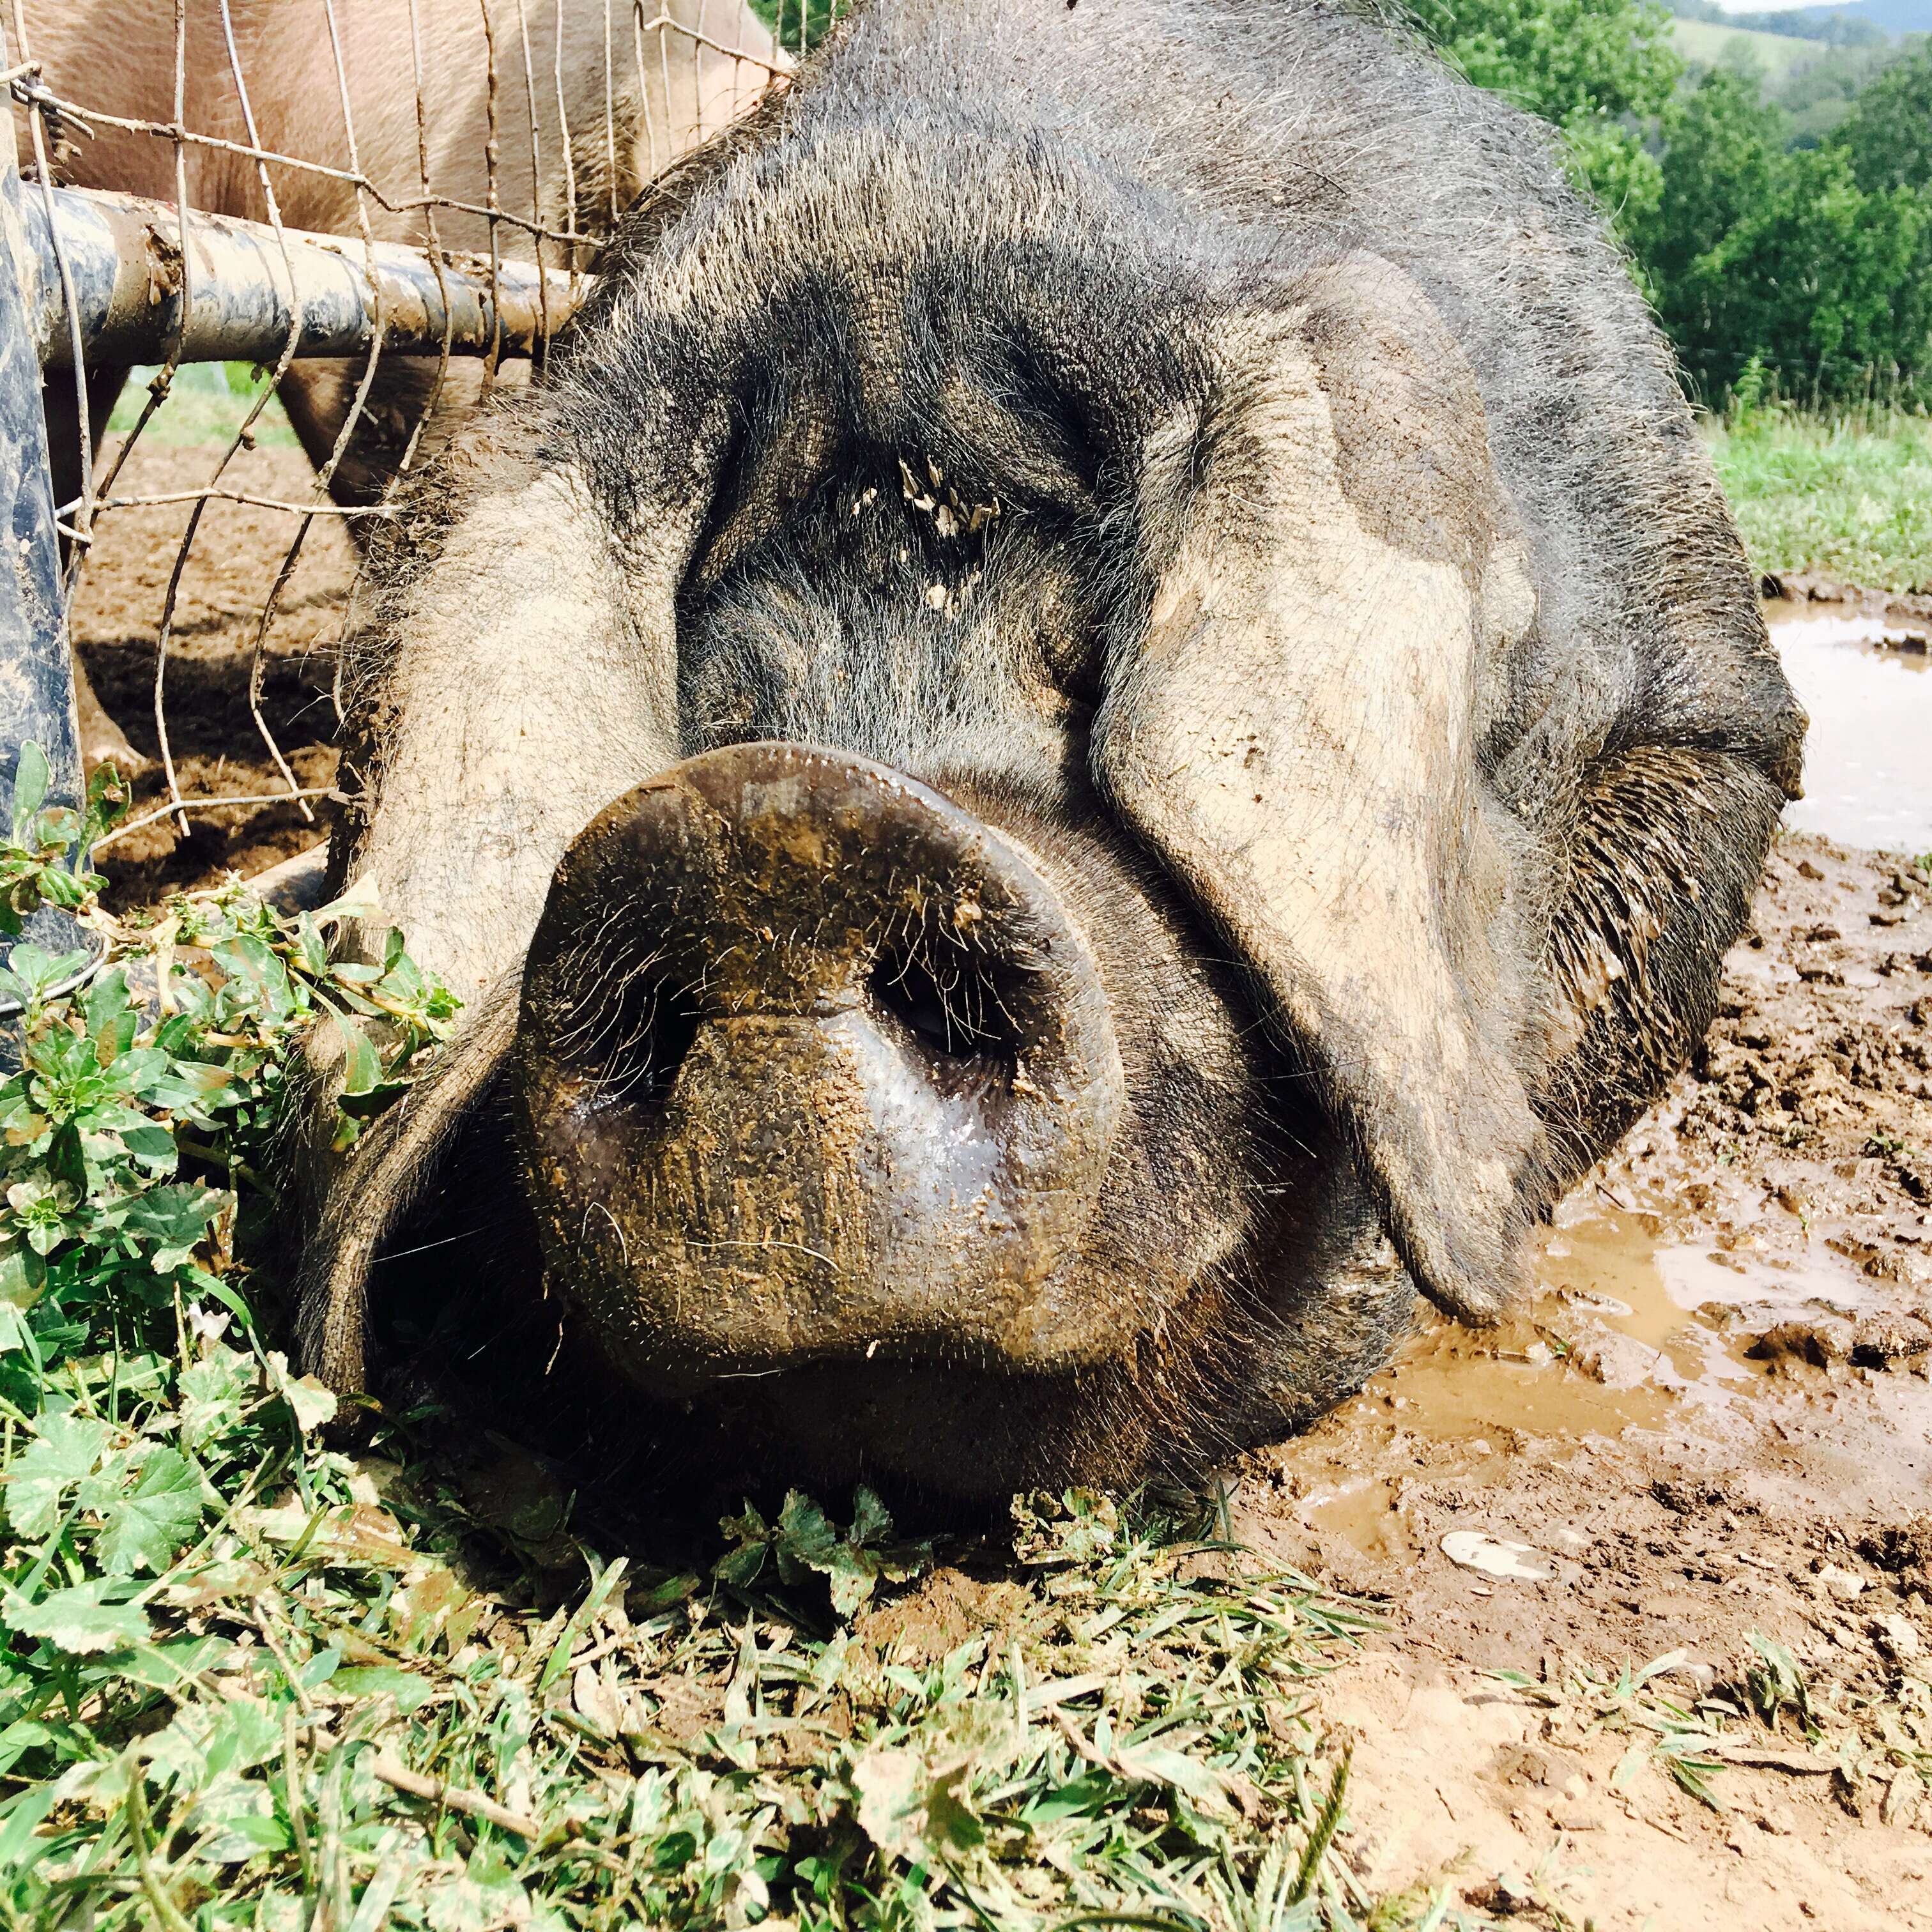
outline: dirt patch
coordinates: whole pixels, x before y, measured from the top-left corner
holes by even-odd
[[[1720,1016],[1695,1064],[1558,1215],[1539,1268],[1543,1293],[1524,1316],[1487,1334],[1427,1325],[1395,1367],[1304,1438],[1246,1459],[1232,1504],[1237,1528],[1254,1543],[1382,1606],[1388,1634],[1331,1688],[1330,1714],[1364,1733],[1352,1842],[1378,1886],[1397,1887],[1451,1866],[1469,1903],[1621,1924],[1932,1925],[1932,1817],[1916,1773],[1852,1779],[1790,1727],[1789,1762],[1732,1765],[1710,1780],[1716,1810],[1630,1753],[1650,1732],[1606,1689],[1627,1666],[1669,1660],[1649,1690],[1688,1708],[1748,1668],[1756,1638],[1786,1646],[1821,1708],[1923,1715],[1932,1628],[1932,880],[1896,860],[1795,836],[1779,842],[1749,934],[1729,959]],[[1549,1580],[1520,1581],[1458,1566],[1442,1546],[1458,1530],[1530,1544]],[[1575,1762],[1552,1783],[1508,1756],[1557,1741]],[[1908,1733],[1927,1769],[1932,1729]]]
[[[179,577],[165,679],[165,713],[182,790],[188,797],[263,796],[287,788],[250,712],[248,682],[265,599],[300,525],[298,515],[253,503],[209,501]],[[160,746],[155,716],[156,638],[194,505],[179,502],[104,512],[72,614],[72,634],[98,694],[140,753],[158,761]],[[355,568],[355,549],[339,518],[322,515],[311,525],[262,642],[261,710],[302,789],[328,787],[335,774],[334,686],[336,656]],[[318,842],[322,825],[290,802],[194,814],[184,836],[168,820],[131,833],[100,854],[112,903],[128,907],[152,902],[167,890],[210,884],[231,869],[251,873]],[[220,451],[142,442],[116,479],[116,496],[157,496],[196,490],[208,484]],[[313,496],[313,471],[299,450],[244,450],[223,474],[220,484],[244,495],[304,504]],[[136,780],[135,816],[166,800],[158,763]]]
[[[1578,1736],[1505,1685],[1456,1666],[1384,1649],[1342,1672],[1324,1700],[1328,1716],[1359,1736],[1346,1844],[1366,1890],[1398,1892],[1424,1878],[1449,1881],[1464,1904],[1510,1924],[1607,1928],[1735,1927],[1760,1932],[1912,1928],[1932,1923],[1927,1905],[1932,1847],[1922,1833],[1855,1819],[1839,1805],[1832,1768],[1794,1750],[1788,1771],[1736,1765],[1722,1775],[1726,1810],[1717,1814],[1651,1774],[1619,1785],[1629,1738],[1607,1732]]]
[[[875,1654],[894,1663],[917,1667],[935,1664],[962,1644],[985,1632],[1006,1630],[1019,1620],[1026,1609],[1024,1592],[1009,1580],[980,1581],[953,1568],[938,1569],[916,1589],[860,1618],[854,1634]]]
[[[1882,616],[1886,621],[1906,625],[1932,624],[1932,592],[1875,590],[1812,572],[1766,573],[1760,582],[1760,594],[1766,597],[1852,608]]]

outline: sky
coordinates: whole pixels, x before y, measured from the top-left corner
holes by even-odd
[[[1883,26],[1896,35],[1901,32],[1932,32],[1932,0],[1862,0],[1862,4],[1852,4],[1852,0],[1718,0],[1718,4],[1727,12],[1754,11],[1788,11],[1804,5],[1842,5]]]

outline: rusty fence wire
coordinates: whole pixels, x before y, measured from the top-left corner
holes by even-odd
[[[314,799],[332,789],[340,681],[332,674],[360,543],[406,476],[493,388],[532,379],[626,206],[662,170],[779,86],[839,1],[623,0],[0,0],[25,211],[42,240],[50,314],[40,349],[64,596],[76,657],[84,748],[135,771],[142,806],[117,837],[160,838],[164,859],[196,813],[280,808],[282,844],[313,842]],[[186,753],[168,673],[194,631],[208,656]],[[264,674],[286,664],[292,633],[307,682],[272,719]],[[142,657],[152,695],[130,689]],[[251,340],[248,374],[229,358]]]

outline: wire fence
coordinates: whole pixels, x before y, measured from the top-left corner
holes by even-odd
[[[82,746],[135,776],[142,826],[157,882],[182,882],[171,856],[197,813],[218,812],[223,857],[314,842],[314,800],[332,787],[340,691],[334,672],[361,544],[405,480],[494,388],[536,375],[625,208],[658,172],[754,106],[826,28],[835,0],[782,0],[775,16],[740,0],[0,0],[25,209],[43,235],[62,316],[40,350],[63,596],[78,662]],[[226,341],[250,248],[286,334],[249,370],[197,368]],[[340,340],[315,323],[330,277],[346,328]],[[261,850],[237,844],[270,799],[278,816]]]

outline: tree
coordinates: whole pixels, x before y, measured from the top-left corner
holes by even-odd
[[[1671,101],[1660,118],[1661,190],[1654,208],[1634,236],[1640,260],[1648,274],[1665,328],[1682,346],[1711,340],[1709,318],[1688,306],[1688,278],[1694,263],[1718,248],[1728,234],[1762,211],[1772,196],[1774,174],[1782,144],[1780,116],[1762,100],[1755,86],[1739,74],[1720,68],[1708,73],[1694,90]]]
[[[1683,68],[1670,44],[1670,17],[1652,0],[1414,0],[1424,28],[1471,79],[1550,121],[1561,132],[1572,175],[1598,199],[1627,243],[1694,388],[1716,400],[1756,361],[1787,393],[1822,400],[1864,394],[1874,385],[1932,387],[1932,50],[1891,62],[1852,102],[1848,118],[1820,145],[1793,148],[1797,129],[1752,76],[1720,66],[1679,93]]]
[[[1870,194],[1886,190],[1916,193],[1920,207],[1919,238],[1916,254],[1895,291],[1894,326],[1900,345],[1900,374],[1917,377],[1922,392],[1932,389],[1932,46],[1926,46],[1886,70],[1858,97],[1852,114],[1836,136],[1861,187]]]
[[[1421,0],[1414,11],[1425,33],[1476,83],[1561,126],[1600,117],[1652,117],[1663,110],[1684,70],[1670,40],[1671,16],[1651,0]]]
[[[1858,184],[1868,193],[1900,186],[1920,190],[1932,189],[1932,48],[1927,48],[1886,68],[1860,94],[1836,140],[1849,154]]]
[[[1418,0],[1413,11],[1424,32],[1472,80],[1555,124],[1560,131],[1570,174],[1599,203],[1626,238],[1651,218],[1663,185],[1656,160],[1643,146],[1640,128],[1664,110],[1684,70],[1670,39],[1670,16],[1652,0]]]
[[[1900,301],[1926,240],[1932,204],[1908,188],[1868,194],[1859,187],[1845,151],[1835,148],[1796,152],[1778,158],[1769,194],[1672,283],[1665,312],[1689,374],[1708,395],[1731,388],[1754,358],[1774,370],[1785,392],[1814,400],[1858,396],[1876,379],[1888,382],[1930,375],[1922,312]]]

